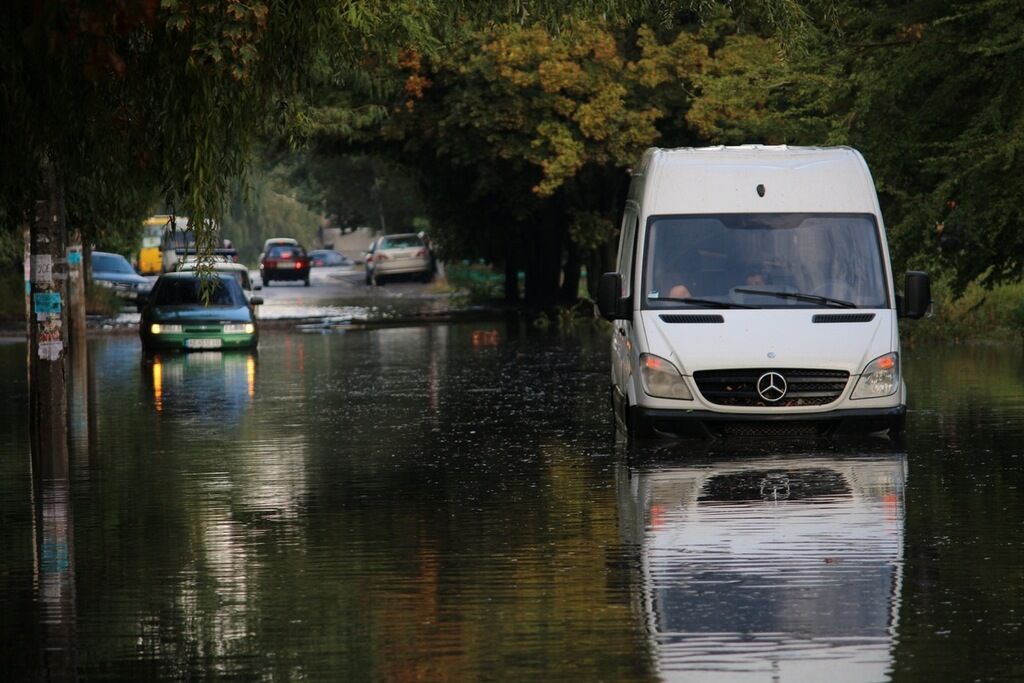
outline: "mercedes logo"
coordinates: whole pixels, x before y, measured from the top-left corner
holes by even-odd
[[[783,398],[787,390],[787,384],[785,379],[779,372],[770,371],[761,375],[757,381],[757,389],[758,393],[765,401],[774,403]]]

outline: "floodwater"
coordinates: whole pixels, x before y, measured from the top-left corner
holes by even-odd
[[[101,336],[91,340],[92,384],[88,409],[76,402],[71,486],[34,492],[30,484],[23,344],[0,345],[0,603],[0,678],[9,679],[523,680],[848,681],[1021,680],[1024,676],[1024,360],[1019,348],[917,348],[905,354],[912,406],[904,448],[878,441],[831,443],[762,441],[657,445],[632,452],[614,436],[607,404],[608,338],[586,326],[566,337],[509,321],[341,331],[327,334],[266,333],[257,355],[204,353],[143,359],[135,336]]]

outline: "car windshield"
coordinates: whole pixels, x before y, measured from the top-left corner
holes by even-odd
[[[875,220],[870,214],[729,214],[702,216],[654,216],[649,224],[646,246],[644,285],[646,307],[665,308],[691,305],[709,308],[746,307],[811,307],[833,306],[875,308],[888,307],[880,242]]]
[[[268,257],[278,259],[285,259],[298,258],[302,256],[302,250],[300,247],[279,245],[277,246],[272,246],[268,253]]]
[[[406,248],[420,247],[424,246],[422,240],[416,235],[403,235],[399,236],[386,237],[381,240],[380,249]]]
[[[178,306],[203,305],[201,286],[201,281],[199,277],[179,278],[164,278],[159,281],[150,299],[153,306]],[[238,307],[245,305],[245,299],[240,286],[233,277],[212,277],[212,288],[208,305]]]
[[[136,273],[124,257],[114,254],[107,254],[93,253],[92,258],[92,268],[94,272],[120,273],[131,274]]]
[[[166,248],[182,249],[193,248],[195,245],[195,233],[191,231],[175,230],[172,232],[168,230],[165,234],[165,238]]]

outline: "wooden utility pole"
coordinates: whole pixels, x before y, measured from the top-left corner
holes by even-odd
[[[73,442],[87,444],[89,436],[89,420],[88,353],[86,319],[86,282],[83,267],[83,250],[81,230],[73,229],[68,232],[67,264],[68,314],[68,343],[67,352],[70,363],[70,376],[68,398],[69,403],[70,435]]]
[[[45,199],[36,202],[31,229],[31,306],[29,328],[30,424],[32,468],[33,478],[37,484],[48,479],[68,479],[68,424],[66,370],[66,269],[64,212],[62,190],[52,163],[44,161],[41,170]]]

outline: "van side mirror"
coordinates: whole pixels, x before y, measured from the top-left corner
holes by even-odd
[[[604,273],[600,278],[598,285],[598,308],[601,316],[608,320],[631,318],[630,299],[621,297],[622,285],[622,278],[620,273]]]
[[[919,319],[926,315],[931,304],[930,278],[928,274],[920,271],[908,271],[906,275],[904,292],[902,304],[902,317],[913,319]]]
[[[260,297],[252,297],[250,300],[250,305],[253,306],[258,306],[263,304],[264,300]]]

